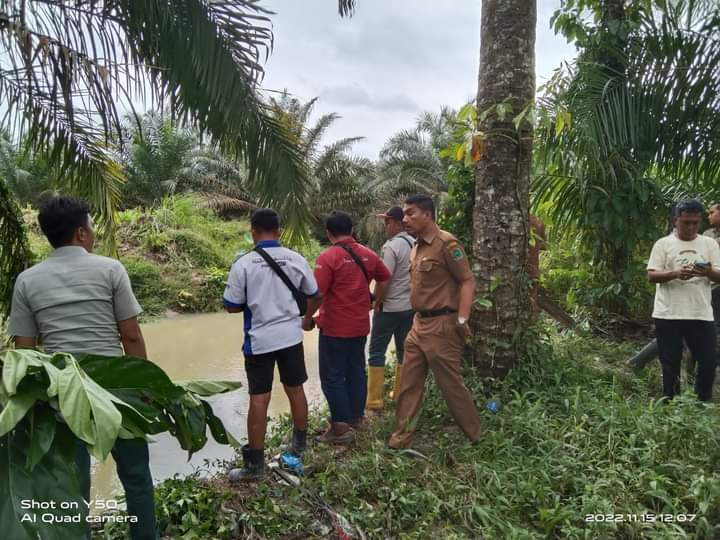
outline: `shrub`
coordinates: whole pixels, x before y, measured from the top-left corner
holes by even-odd
[[[146,315],[158,315],[165,311],[169,305],[169,299],[168,288],[164,283],[162,277],[160,267],[147,261],[133,258],[122,259],[122,261],[128,273],[135,295],[143,309]]]

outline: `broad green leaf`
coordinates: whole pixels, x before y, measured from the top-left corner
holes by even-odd
[[[469,120],[475,121],[477,117],[477,111],[474,103],[471,102],[466,104],[458,111],[457,115],[459,122],[465,122]]]
[[[5,389],[8,396],[13,396],[16,392],[17,386],[24,377],[26,373],[28,365],[27,354],[22,350],[10,350],[3,353],[2,358],[3,365],[2,374],[2,381]]]
[[[0,413],[0,437],[6,434],[10,431],[21,421],[36,402],[36,395],[30,394],[23,394],[11,396],[8,402]]]
[[[199,396],[205,397],[228,392],[236,390],[242,387],[242,383],[235,381],[194,380],[188,381],[173,381],[180,387]]]
[[[49,450],[55,437],[56,425],[55,411],[50,406],[35,406],[31,419],[30,436],[31,439],[28,451],[26,465],[31,472]]]
[[[72,358],[61,372],[58,380],[60,409],[66,422],[77,436],[88,443],[88,449],[93,456],[103,461],[114,445],[122,420],[122,415],[114,405],[112,395],[100,386],[83,371],[76,360]]]
[[[0,523],[2,527],[1,537],[5,539],[20,540],[42,538],[42,540],[57,540],[80,539],[84,532],[84,518],[87,511],[80,492],[79,477],[75,463],[75,457],[77,441],[66,425],[57,423],[57,433],[49,450],[32,470],[25,467],[27,450],[31,444],[27,421],[23,421],[21,425],[12,433],[0,438]],[[76,507],[75,509],[29,510],[23,509],[21,504],[22,500],[51,501],[64,501]],[[80,515],[80,523],[43,523],[39,515],[50,512],[60,517]],[[37,516],[36,523],[20,523],[20,519],[25,514]]]
[[[228,444],[238,449],[242,446],[225,428],[221,421],[214,413],[209,403],[203,400],[203,408],[204,406],[208,426],[214,439],[221,444]]]
[[[88,355],[79,359],[80,366],[93,380],[105,389],[119,388],[128,389],[132,388],[153,390],[168,397],[179,397],[184,393],[183,389],[174,384],[163,370],[158,366],[150,361],[130,356],[116,357],[109,357]]]
[[[60,370],[54,365],[50,361],[44,362],[43,367],[47,375],[49,380],[49,384],[46,391],[48,399],[58,395],[58,384],[60,376]]]

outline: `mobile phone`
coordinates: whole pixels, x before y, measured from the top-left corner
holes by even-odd
[[[695,262],[693,265],[698,268],[705,269],[710,267],[712,263],[708,262]]]

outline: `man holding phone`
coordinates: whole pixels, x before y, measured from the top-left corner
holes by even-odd
[[[695,390],[700,400],[707,401],[711,400],[715,371],[715,343],[716,333],[711,302],[711,282],[720,282],[720,248],[714,239],[697,234],[705,210],[698,200],[686,200],[678,203],[674,215],[674,231],[669,235],[658,240],[653,247],[647,267],[648,278],[656,287],[653,315],[663,376],[663,394],[670,399],[680,391],[680,368],[684,339],[698,365]]]

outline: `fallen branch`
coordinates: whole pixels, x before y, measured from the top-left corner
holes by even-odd
[[[547,290],[539,286],[537,298],[538,306],[562,326],[565,328],[574,329],[577,325],[576,321],[558,304],[551,298]]]

